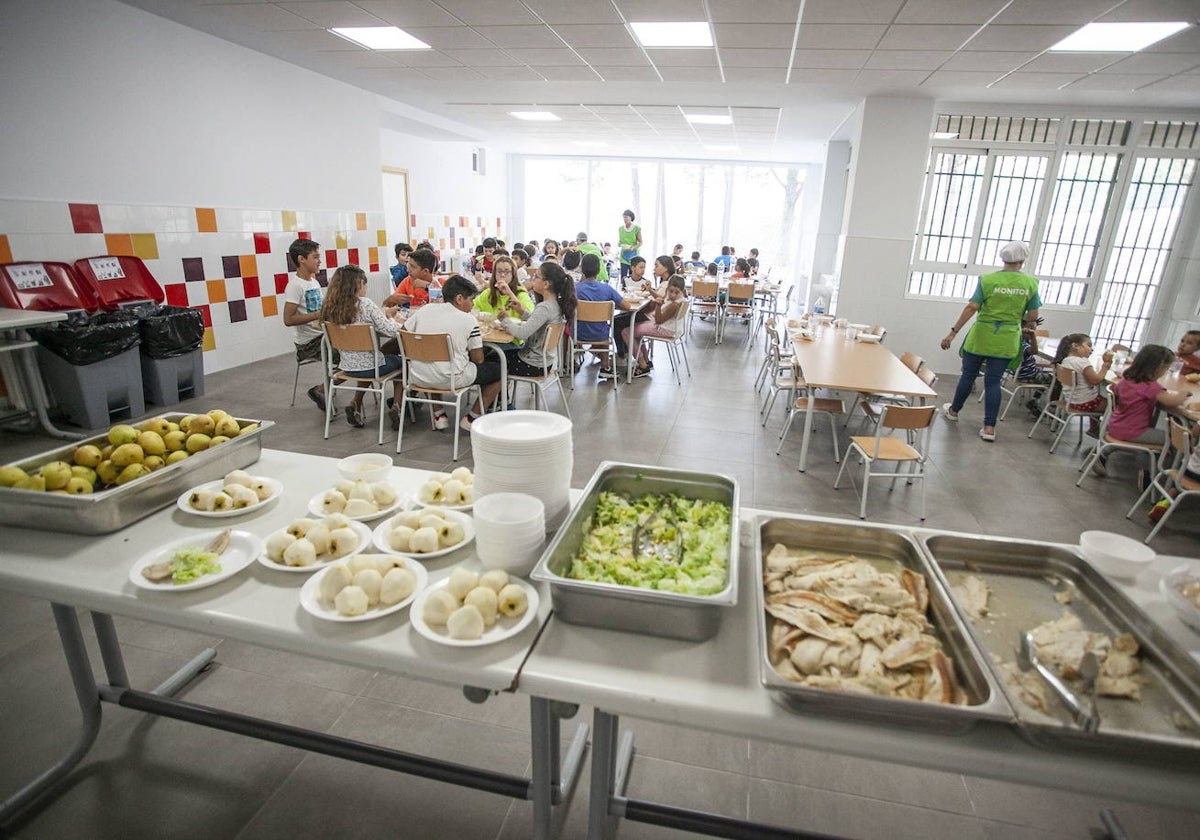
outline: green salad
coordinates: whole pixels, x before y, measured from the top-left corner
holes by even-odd
[[[173,583],[177,585],[189,583],[205,575],[218,573],[222,570],[216,553],[195,547],[185,547],[176,551],[171,562],[171,578]]]
[[[602,492],[595,511],[583,524],[584,536],[580,549],[573,560],[567,576],[573,579],[614,584],[691,595],[712,595],[725,590],[728,577],[728,553],[732,515],[730,506],[721,502],[690,499],[674,494],[645,494],[632,499],[615,492]],[[634,558],[634,533],[640,524],[650,542],[663,550],[640,551]]]

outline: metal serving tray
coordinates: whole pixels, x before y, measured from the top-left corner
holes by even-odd
[[[778,516],[761,520],[755,545],[756,563],[756,600],[760,673],[762,684],[798,711],[864,719],[928,731],[955,733],[965,732],[983,719],[1010,723],[1015,719],[1008,702],[958,614],[950,602],[949,596],[912,535],[896,530]],[[955,705],[840,691],[798,684],[780,675],[770,662],[768,618],[765,608],[764,568],[766,554],[779,542],[791,549],[825,551],[855,555],[876,565],[882,571],[896,572],[903,566],[926,577],[930,600],[928,616],[947,655],[952,658],[959,683],[967,697],[967,705]]]
[[[0,525],[91,535],[105,534],[119,530],[173,503],[183,492],[196,485],[223,477],[226,473],[252,464],[260,458],[263,432],[274,425],[273,421],[237,418],[240,424],[259,422],[259,428],[125,484],[87,495],[70,495],[0,488]],[[34,470],[51,461],[62,460],[72,463],[74,450],[83,444],[94,443],[102,446],[108,443],[106,433],[84,440],[80,440],[14,463],[27,471]],[[176,412],[157,415],[176,422],[187,414]]]
[[[632,464],[601,462],[582,495],[546,549],[532,573],[533,579],[549,583],[556,616],[566,622],[700,642],[713,636],[718,630],[722,610],[737,603],[739,491],[735,478],[714,474]],[[584,536],[584,522],[594,513],[600,493],[610,490],[634,496],[650,493],[676,493],[689,498],[725,502],[731,509],[728,582],[723,592],[710,596],[695,596],[571,579],[566,576]]]
[[[1022,703],[997,674],[996,680],[1008,695],[1021,731],[1033,742],[1089,748],[1146,758],[1153,749],[1188,750],[1192,762],[1200,752],[1200,668],[1146,614],[1070,548],[1008,539],[941,535],[922,538],[948,588],[969,573],[983,579],[991,591],[988,614],[975,623],[963,618],[980,647],[989,654],[988,666],[993,668],[992,657],[1014,662],[1019,634],[1070,611],[1079,616],[1086,629],[1112,636],[1129,631],[1140,645],[1141,673],[1151,682],[1142,688],[1141,700],[1096,697],[1101,724],[1098,733],[1084,733],[1049,689],[1045,694],[1059,713],[1052,718]],[[1055,599],[1055,594],[1070,591],[1073,600],[1066,606]]]

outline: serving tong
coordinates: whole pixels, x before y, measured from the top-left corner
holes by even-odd
[[[1100,718],[1096,705],[1096,680],[1100,672],[1099,661],[1093,652],[1086,652],[1080,663],[1082,699],[1049,667],[1038,659],[1035,645],[1030,632],[1022,632],[1019,638],[1017,664],[1023,672],[1033,667],[1072,714],[1077,725],[1086,733],[1095,733],[1099,730]]]
[[[645,520],[638,523],[635,527],[632,539],[633,556],[635,560],[642,556],[653,557],[675,565],[679,564],[683,556],[682,535],[678,527],[674,527],[675,539],[671,542],[665,542],[654,538],[652,526],[657,520],[662,519],[662,511],[668,501],[664,498]]]

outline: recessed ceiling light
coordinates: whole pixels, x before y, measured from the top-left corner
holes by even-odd
[[[549,111],[513,111],[508,114],[518,119],[528,121],[559,121],[562,119]]]
[[[380,27],[339,27],[328,30],[343,38],[372,50],[417,50],[432,49],[429,45],[398,28],[393,26],[384,26]]]
[[[607,147],[609,145],[604,141],[589,140],[585,141],[578,140],[573,142],[574,146],[593,148]]]
[[[734,145],[706,145],[705,149],[709,151],[718,152],[729,152],[738,150],[738,146]]]
[[[692,48],[713,47],[712,30],[706,21],[698,22],[631,22],[629,26],[643,47],[652,48]]]
[[[1090,23],[1048,49],[1052,51],[1083,52],[1134,52],[1139,51],[1189,26],[1188,22],[1112,22],[1108,23]]]
[[[732,117],[728,115],[712,114],[685,114],[685,119],[690,123],[694,124],[717,125],[732,125]]]
[[[957,139],[960,135],[956,132],[934,132],[932,136],[935,139]]]

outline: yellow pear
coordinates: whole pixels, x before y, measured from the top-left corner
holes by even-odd
[[[193,414],[189,414],[180,419],[179,424],[180,429],[186,433],[190,432],[191,421],[197,416]]]
[[[108,440],[114,447],[129,443],[136,441],[139,433],[132,425],[120,424],[110,428],[108,435]]]
[[[163,457],[159,455],[149,455],[141,462],[152,471],[162,468],[166,463]]]
[[[230,438],[226,436],[222,435],[214,435],[210,441],[209,448],[213,447],[230,440]]]
[[[260,427],[258,423],[250,423],[240,429],[239,435],[247,434],[256,430]]]
[[[169,422],[163,417],[149,419],[143,422],[140,427],[143,432],[150,431],[162,436],[170,431]]]
[[[172,451],[166,458],[166,464],[170,465],[187,458],[191,454],[184,449],[180,450]]]
[[[77,465],[72,467],[71,471],[73,477],[78,477],[87,480],[90,484],[94,484],[97,479],[97,474],[95,470],[89,467]]]
[[[211,445],[211,439],[209,435],[201,433],[193,433],[188,436],[186,443],[186,448],[189,453],[193,453],[205,450]]]
[[[110,460],[105,460],[98,465],[96,469],[97,475],[103,485],[107,486],[114,484],[121,470],[121,468],[116,465]]]
[[[115,446],[111,444],[106,444],[101,447],[101,454],[102,460],[106,460],[110,459]]]
[[[31,490],[41,492],[46,490],[45,479],[40,474],[27,477],[14,485],[15,489]]]
[[[180,424],[176,422],[172,421],[168,421],[167,425],[168,427],[168,432],[175,432],[181,430]]]
[[[188,427],[189,435],[197,433],[207,435],[211,435],[216,425],[214,420],[207,415],[196,415],[192,420]]]
[[[234,418],[227,415],[217,421],[214,430],[215,434],[232,438],[238,435],[240,428],[238,421]]]
[[[20,467],[14,465],[0,466],[0,487],[13,487],[28,477],[28,474]]]
[[[94,468],[103,460],[103,456],[99,447],[93,444],[87,444],[77,448],[74,453],[73,458],[75,464],[87,467]]]
[[[138,438],[137,443],[146,455],[161,455],[165,453],[166,449],[164,438],[157,431],[143,431]]]
[[[71,465],[63,461],[53,461],[41,466],[40,473],[45,482],[46,489],[55,490],[64,488],[72,476]]]
[[[150,473],[150,469],[144,463],[132,463],[123,468],[117,478],[116,485],[122,485]]]
[[[187,437],[186,433],[180,430],[175,430],[167,433],[163,438],[165,447],[168,452],[184,450]]]
[[[214,409],[207,412],[207,415],[216,423],[222,419],[230,416],[227,411],[220,409]]]
[[[93,483],[86,480],[85,478],[75,476],[70,479],[64,490],[69,494],[77,495],[90,494],[93,492]]]
[[[136,443],[128,443],[117,447],[113,452],[111,460],[115,466],[122,468],[135,463],[141,463],[144,459],[145,453],[141,447]]]

